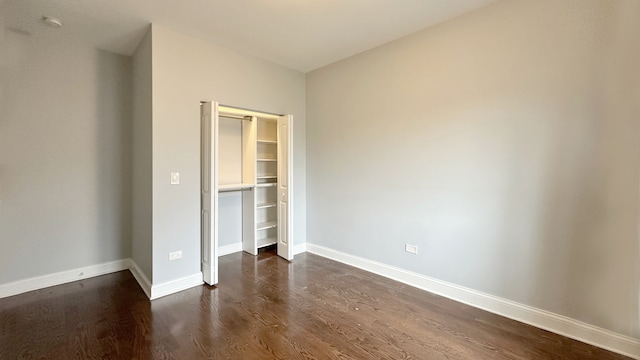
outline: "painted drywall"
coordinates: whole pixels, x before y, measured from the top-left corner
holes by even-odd
[[[153,283],[158,284],[198,273],[200,269],[200,123],[199,101],[214,100],[227,105],[270,112],[294,115],[294,238],[294,244],[304,243],[306,232],[306,212],[305,187],[306,155],[305,136],[306,132],[305,83],[304,74],[252,57],[241,54],[179,33],[167,28],[152,24],[152,73],[153,119],[152,139],[153,159]],[[180,172],[180,185],[170,185],[169,172]],[[183,250],[183,259],[168,261],[168,252]]]
[[[132,101],[133,105],[132,134],[133,139],[132,150],[132,186],[133,190],[132,199],[132,243],[131,254],[133,260],[148,279],[152,282],[152,132],[152,94],[151,90],[152,82],[151,53],[152,46],[151,41],[151,26],[139,44],[132,57]]]
[[[220,117],[218,128],[218,175],[220,184],[227,184],[242,183],[242,121],[232,118]],[[219,194],[218,205],[218,241],[219,247],[234,244],[242,243],[242,192],[225,192]],[[253,193],[247,193],[248,197]]]
[[[131,240],[131,170],[130,149],[131,89],[130,84],[131,58],[73,44],[53,36],[45,39],[14,31],[5,31],[3,54],[4,105],[0,125],[0,284],[103,263],[130,257]]]
[[[640,290],[638,228],[639,141],[638,136],[639,64],[640,1],[543,0],[501,2],[307,74],[308,242],[408,270],[569,317],[625,335],[640,338],[638,306]],[[405,243],[418,245],[417,256],[404,251]]]

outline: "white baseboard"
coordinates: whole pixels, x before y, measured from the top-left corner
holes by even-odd
[[[130,265],[129,269],[141,288],[150,300],[152,300],[178,292],[196,286],[203,284],[202,272],[185,277],[160,284],[156,285],[152,284],[143,272],[134,261],[130,259]]]
[[[131,273],[134,277],[148,298],[151,298],[151,290],[152,286],[151,283],[142,270],[140,269],[135,261],[131,260],[131,265],[129,269]]]
[[[192,287],[198,286],[203,284],[203,276],[201,272],[174,280],[156,285],[151,286],[150,294],[149,298],[152,300],[182,291]]]
[[[218,247],[218,256],[223,256],[231,254],[242,251],[242,244],[243,243],[240,242],[236,243]]]
[[[348,254],[318,245],[307,243],[306,248],[308,252],[356,267],[454,300],[478,308],[574,339],[640,360],[640,339],[629,337],[567,317],[508,300],[442,281],[402,269]]]
[[[130,259],[123,259],[85,267],[30,278],[0,285],[0,298],[16,295],[30,291],[37,290],[48,287],[58,285],[115,272],[129,269],[131,263]]]
[[[151,300],[203,284],[202,273],[195,274],[179,279],[156,285],[152,285],[148,279],[137,265],[131,258],[114,261],[70,270],[31,278],[0,285],[0,298],[16,295],[30,291],[36,290],[102,275],[124,270],[129,270],[147,296]]]
[[[297,255],[303,253],[307,251],[307,246],[306,241],[305,243],[299,244],[294,245],[294,255]]]
[[[235,244],[230,244],[223,246],[218,246],[218,256],[223,256],[242,251],[242,243],[233,243]],[[294,245],[294,255],[298,255],[307,251],[306,243]]]

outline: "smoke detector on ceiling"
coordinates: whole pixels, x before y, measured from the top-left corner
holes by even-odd
[[[63,26],[63,22],[59,19],[54,17],[47,16],[43,16],[42,21],[47,25],[55,28],[59,28]]]

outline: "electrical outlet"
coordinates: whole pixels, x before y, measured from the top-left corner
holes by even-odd
[[[413,254],[417,254],[418,250],[418,247],[415,245],[409,244],[405,244],[405,251]]]
[[[169,259],[170,261],[182,258],[182,251],[177,251],[169,253]]]

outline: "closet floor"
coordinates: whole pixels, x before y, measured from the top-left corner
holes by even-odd
[[[624,359],[628,358],[438,296],[311,254],[299,254],[291,264],[280,258],[272,251],[263,251],[256,257],[240,252],[219,258],[220,282],[218,287],[200,286],[149,302],[129,272],[125,271],[0,299],[0,359],[286,359]]]

